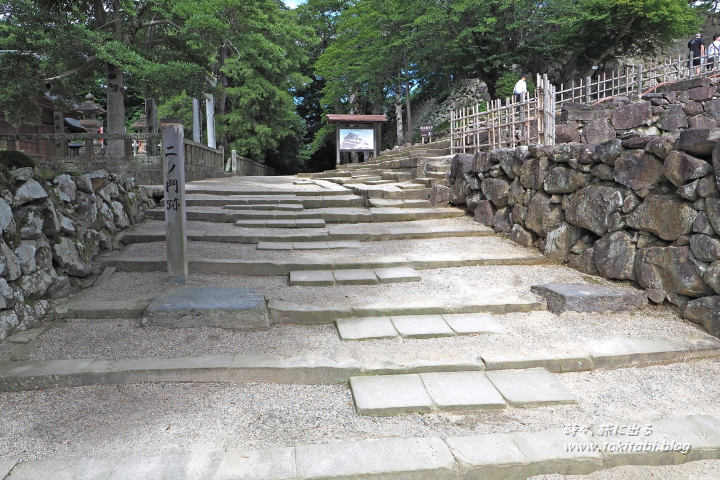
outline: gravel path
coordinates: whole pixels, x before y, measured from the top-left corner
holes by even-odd
[[[580,401],[578,405],[431,414],[415,414],[396,417],[363,417],[355,414],[350,390],[344,385],[323,386],[281,385],[258,383],[239,385],[207,384],[159,384],[84,387],[0,394],[0,457],[22,460],[85,456],[150,455],[201,450],[250,449],[365,438],[464,435],[519,431],[534,431],[571,424],[585,425],[626,421],[641,423],[664,417],[682,417],[695,414],[718,414],[720,410],[720,363],[716,359],[689,363],[616,370],[562,374],[559,378]]]

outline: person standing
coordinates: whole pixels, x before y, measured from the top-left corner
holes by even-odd
[[[697,33],[693,39],[688,42],[688,46],[690,57],[689,68],[695,68],[695,75],[699,76],[701,72],[701,62],[705,52],[704,44],[701,33]]]
[[[513,92],[515,96],[515,102],[521,102],[524,98],[527,93],[526,75],[522,73],[520,80],[515,84]]]
[[[708,47],[707,51],[708,55],[708,70],[717,70],[720,66],[720,34],[715,34],[711,43]]]

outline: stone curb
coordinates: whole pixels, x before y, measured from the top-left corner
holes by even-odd
[[[286,357],[262,355],[227,355],[170,358],[154,357],[135,359],[104,360],[84,359],[13,362],[0,365],[0,391],[16,391],[92,385],[128,384],[146,382],[201,382],[242,383],[259,381],[286,384],[340,384],[348,382],[351,376],[372,375],[390,375],[416,373],[471,371],[492,371],[549,366],[548,371],[557,372],[558,358],[542,358],[528,359],[521,364],[517,362],[501,363],[483,355],[465,360],[447,361],[420,361],[398,362],[382,360],[364,364],[354,359],[331,359],[323,357]],[[631,354],[624,357],[617,355],[615,367],[644,366],[658,362],[639,363]],[[578,364],[578,369],[559,369],[563,372],[589,370],[602,367],[594,366],[591,359]],[[719,341],[713,349],[707,349],[702,352],[708,357],[720,356]],[[673,361],[683,361],[686,354]]]
[[[378,479],[448,480],[477,478],[518,480],[537,475],[582,475],[622,465],[676,465],[694,461],[720,458],[720,420],[714,417],[697,415],[677,419],[661,419],[650,422],[652,435],[606,437],[596,435],[603,425],[581,427],[584,431],[576,432],[573,425],[533,432],[496,433],[470,436],[385,438],[315,444],[299,444],[294,446],[247,451],[238,450],[165,454],[160,456],[149,456],[54,459],[20,463],[7,459],[0,459],[0,479],[17,480],[36,480],[40,478],[80,478],[89,471],[109,480],[125,480],[131,478],[172,478],[176,480],[208,480],[222,478],[241,480],[302,480],[343,479],[347,480]],[[618,452],[620,445],[626,445],[629,438],[632,452]],[[642,445],[641,451],[635,451],[635,445]],[[654,451],[644,451],[649,444]],[[616,446],[612,453],[608,445]],[[628,430],[636,425],[624,426]]]
[[[291,271],[308,270],[370,269],[377,268],[406,267],[428,269],[475,266],[512,265],[538,265],[548,263],[547,258],[541,255],[528,254],[508,255],[481,255],[457,254],[453,255],[390,257],[367,260],[363,259],[333,262],[311,261],[280,261],[196,258],[189,260],[189,269],[191,273],[261,276],[280,276],[289,275]],[[161,271],[166,270],[166,260],[160,257],[146,258],[120,255],[106,258],[104,262],[106,266],[115,266],[118,271],[137,272]]]
[[[403,240],[410,239],[427,239],[449,237],[467,237],[490,236],[495,234],[490,228],[479,228],[475,230],[469,230],[457,228],[437,229],[430,230],[426,228],[408,226],[383,229],[386,231],[378,233],[364,232],[356,230],[348,231],[332,227],[314,234],[298,234],[290,232],[275,235],[261,234],[256,235],[242,233],[214,234],[196,230],[188,230],[188,240],[199,241],[208,241],[232,243],[245,243],[250,244],[265,241],[269,242],[346,240],[369,241]],[[165,232],[126,232],[122,238],[124,244],[156,242],[165,240]]]

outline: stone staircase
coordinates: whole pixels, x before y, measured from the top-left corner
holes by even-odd
[[[456,209],[430,207],[427,198],[399,196],[424,191],[448,168],[441,162],[429,163],[415,190],[378,184],[328,182],[328,178],[361,178],[359,165],[346,176],[316,177],[301,183],[292,178],[232,178],[191,184],[188,188],[189,284],[170,284],[165,269],[163,211],[148,211],[148,220],[123,236],[125,249],[102,257],[106,272],[90,290],[55,307],[59,322],[23,333],[0,345],[0,393],[4,411],[24,414],[0,417],[0,479],[77,478],[153,478],[198,479],[525,478],[545,474],[582,475],[617,467],[624,468],[622,478],[691,478],[720,467],[720,397],[717,382],[720,342],[662,307],[645,307],[635,292],[545,261],[544,257],[497,236]],[[31,402],[34,429],[21,426]],[[32,449],[12,449],[31,438]]]

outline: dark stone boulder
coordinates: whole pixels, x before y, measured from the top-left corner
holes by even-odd
[[[690,100],[697,102],[702,102],[707,101],[712,99],[714,95],[717,91],[717,88],[713,86],[700,86],[688,90]]]
[[[620,139],[615,138],[599,144],[596,148],[596,154],[599,161],[608,165],[614,165],[615,161],[623,151]]]
[[[616,131],[612,124],[605,119],[598,119],[584,125],[583,134],[587,143],[592,143],[596,144],[616,138]]]
[[[533,237],[531,233],[526,230],[519,224],[515,223],[512,228],[509,234],[509,238],[516,243],[528,248],[533,246]]]
[[[572,247],[577,241],[579,237],[579,228],[571,226],[567,223],[563,222],[559,227],[547,233],[542,253],[549,258],[562,261],[566,261]]]
[[[594,243],[594,262],[600,274],[604,277],[614,279],[622,279],[635,280],[634,267],[634,262],[636,254],[636,247],[632,240],[632,236],[624,231],[618,231],[606,235]]]
[[[710,129],[717,128],[718,124],[716,119],[705,115],[697,115],[689,119],[689,128],[706,128]]]
[[[680,246],[678,247],[649,247],[637,250],[635,268],[638,283],[644,288],[661,290],[667,293],[672,293],[694,297],[707,295],[712,292],[690,260],[690,250],[688,246]]]
[[[664,164],[665,175],[674,185],[679,186],[684,185],[690,181],[703,177],[713,170],[711,165],[705,161],[694,157],[678,150],[673,150],[666,158]]]
[[[472,171],[478,173],[484,173],[489,171],[494,165],[490,158],[489,153],[485,152],[479,152],[475,154],[473,161]]]
[[[487,226],[492,226],[494,219],[494,212],[492,204],[489,200],[481,200],[478,204],[475,210],[473,220]]]
[[[481,189],[486,198],[492,201],[496,207],[503,207],[508,205],[508,200],[510,189],[510,185],[508,181],[500,179],[491,178],[487,178],[481,181]]]
[[[556,167],[549,170],[545,177],[544,186],[544,190],[548,193],[570,193],[585,187],[589,182],[590,176],[571,168],[561,167]]]
[[[616,130],[626,130],[646,125],[650,122],[652,115],[651,104],[648,102],[639,102],[621,106],[612,111],[611,116],[611,122]]]
[[[700,325],[710,334],[716,337],[720,338],[720,296],[710,296],[692,300],[687,303],[683,313],[683,317],[695,323]]]
[[[670,132],[675,131],[680,129],[684,129],[688,127],[688,119],[686,114],[682,111],[678,113],[665,112],[662,116],[660,124],[660,129],[664,131]]]
[[[469,173],[473,171],[473,166],[474,154],[460,153],[454,156],[451,161],[450,180],[452,181],[453,179],[462,178],[464,173]]]
[[[516,178],[520,173],[520,169],[522,165],[522,161],[515,155],[514,149],[504,148],[493,150],[490,154],[490,158],[493,163],[497,163],[511,180]]]
[[[434,185],[431,190],[430,201],[433,207],[447,207],[449,204],[451,192],[449,187],[441,185]]]
[[[697,259],[701,261],[710,263],[714,262],[720,258],[720,240],[711,237],[707,235],[692,235],[690,239],[690,248]]]
[[[512,227],[511,215],[511,208],[507,207],[503,207],[498,209],[495,214],[493,221],[492,227],[494,231],[501,233],[505,233],[510,231]]]
[[[656,185],[663,175],[663,164],[656,156],[643,150],[625,150],[615,161],[613,175],[614,180],[619,183],[635,190],[639,190],[651,188]]]
[[[624,200],[623,191],[617,188],[601,186],[588,186],[575,193],[567,203],[566,214],[567,221],[572,224],[589,230],[598,235],[604,235],[613,223],[612,216],[622,208]]]
[[[720,129],[690,129],[680,132],[678,143],[678,149],[695,156],[702,157],[707,157],[711,156],[713,149],[720,138]]]
[[[543,187],[545,177],[549,169],[549,160],[546,158],[530,158],[525,161],[522,166],[520,172],[520,182],[524,188],[528,189],[541,190]]]
[[[714,118],[720,117],[720,100],[709,100],[704,103],[704,108],[705,112]]]
[[[577,122],[570,122],[566,124],[557,124],[555,128],[555,141],[558,143],[563,143],[580,142],[580,134]]]
[[[697,213],[689,203],[678,200],[672,195],[649,195],[641,205],[636,208],[627,220],[627,225],[637,230],[650,232],[664,240],[676,240],[683,235],[690,233]]]
[[[550,310],[555,314],[559,314],[565,311],[587,312],[626,311],[640,309],[647,305],[647,299],[644,293],[632,288],[603,285],[595,285],[576,283],[555,283],[553,284],[535,285],[531,287],[531,291],[544,297]]]
[[[648,151],[652,153],[661,159],[665,159],[669,154],[669,153],[677,148],[679,134],[675,134],[673,135],[668,135],[656,136],[650,139],[645,148]]]
[[[542,237],[546,237],[547,233],[558,227],[564,220],[564,215],[561,205],[551,203],[550,197],[546,194],[542,192],[538,192],[532,198],[528,206],[528,210],[525,217],[525,227]]]
[[[644,149],[649,141],[655,136],[645,135],[641,135],[634,137],[625,139],[621,141],[622,147],[626,149]]]

